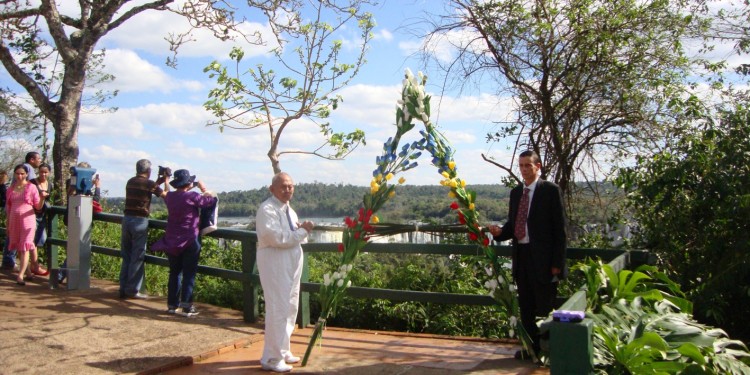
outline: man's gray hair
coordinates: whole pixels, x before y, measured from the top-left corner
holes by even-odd
[[[275,186],[280,178],[283,177],[287,177],[291,178],[291,177],[288,173],[284,172],[280,172],[276,174],[275,174],[272,179],[272,186]]]
[[[140,159],[136,164],[136,170],[137,174],[141,174],[149,172],[151,168],[151,163],[149,160],[145,159]]]

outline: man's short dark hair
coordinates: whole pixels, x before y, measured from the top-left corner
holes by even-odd
[[[28,152],[25,157],[25,163],[29,163],[32,159],[34,159],[41,154],[37,153],[39,152],[32,151],[30,152]]]
[[[527,150],[520,153],[519,158],[524,157],[529,157],[531,158],[531,162],[535,164],[540,162],[540,158],[538,154],[535,151],[531,150]]]

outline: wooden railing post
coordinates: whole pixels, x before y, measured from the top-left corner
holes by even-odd
[[[242,259],[242,271],[244,276],[242,281],[243,297],[243,318],[245,322],[254,323],[258,320],[259,313],[258,299],[259,295],[259,287],[257,282],[253,280],[257,269],[256,262],[256,251],[257,249],[256,242],[249,239],[241,239]]]

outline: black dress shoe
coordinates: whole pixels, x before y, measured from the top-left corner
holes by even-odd
[[[519,350],[515,352],[514,357],[517,360],[531,360],[533,359],[531,353],[525,350]]]

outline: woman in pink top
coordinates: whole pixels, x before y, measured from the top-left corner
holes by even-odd
[[[24,273],[28,273],[26,280],[33,279],[31,270],[39,266],[34,238],[36,227],[36,221],[35,208],[40,210],[48,193],[44,191],[40,194],[36,186],[27,181],[28,172],[25,165],[19,164],[14,169],[14,181],[6,194],[6,204],[8,235],[10,241],[9,248],[17,250],[20,261],[19,273],[17,279],[17,284],[25,286]],[[32,268],[29,268],[29,253],[31,253]]]

